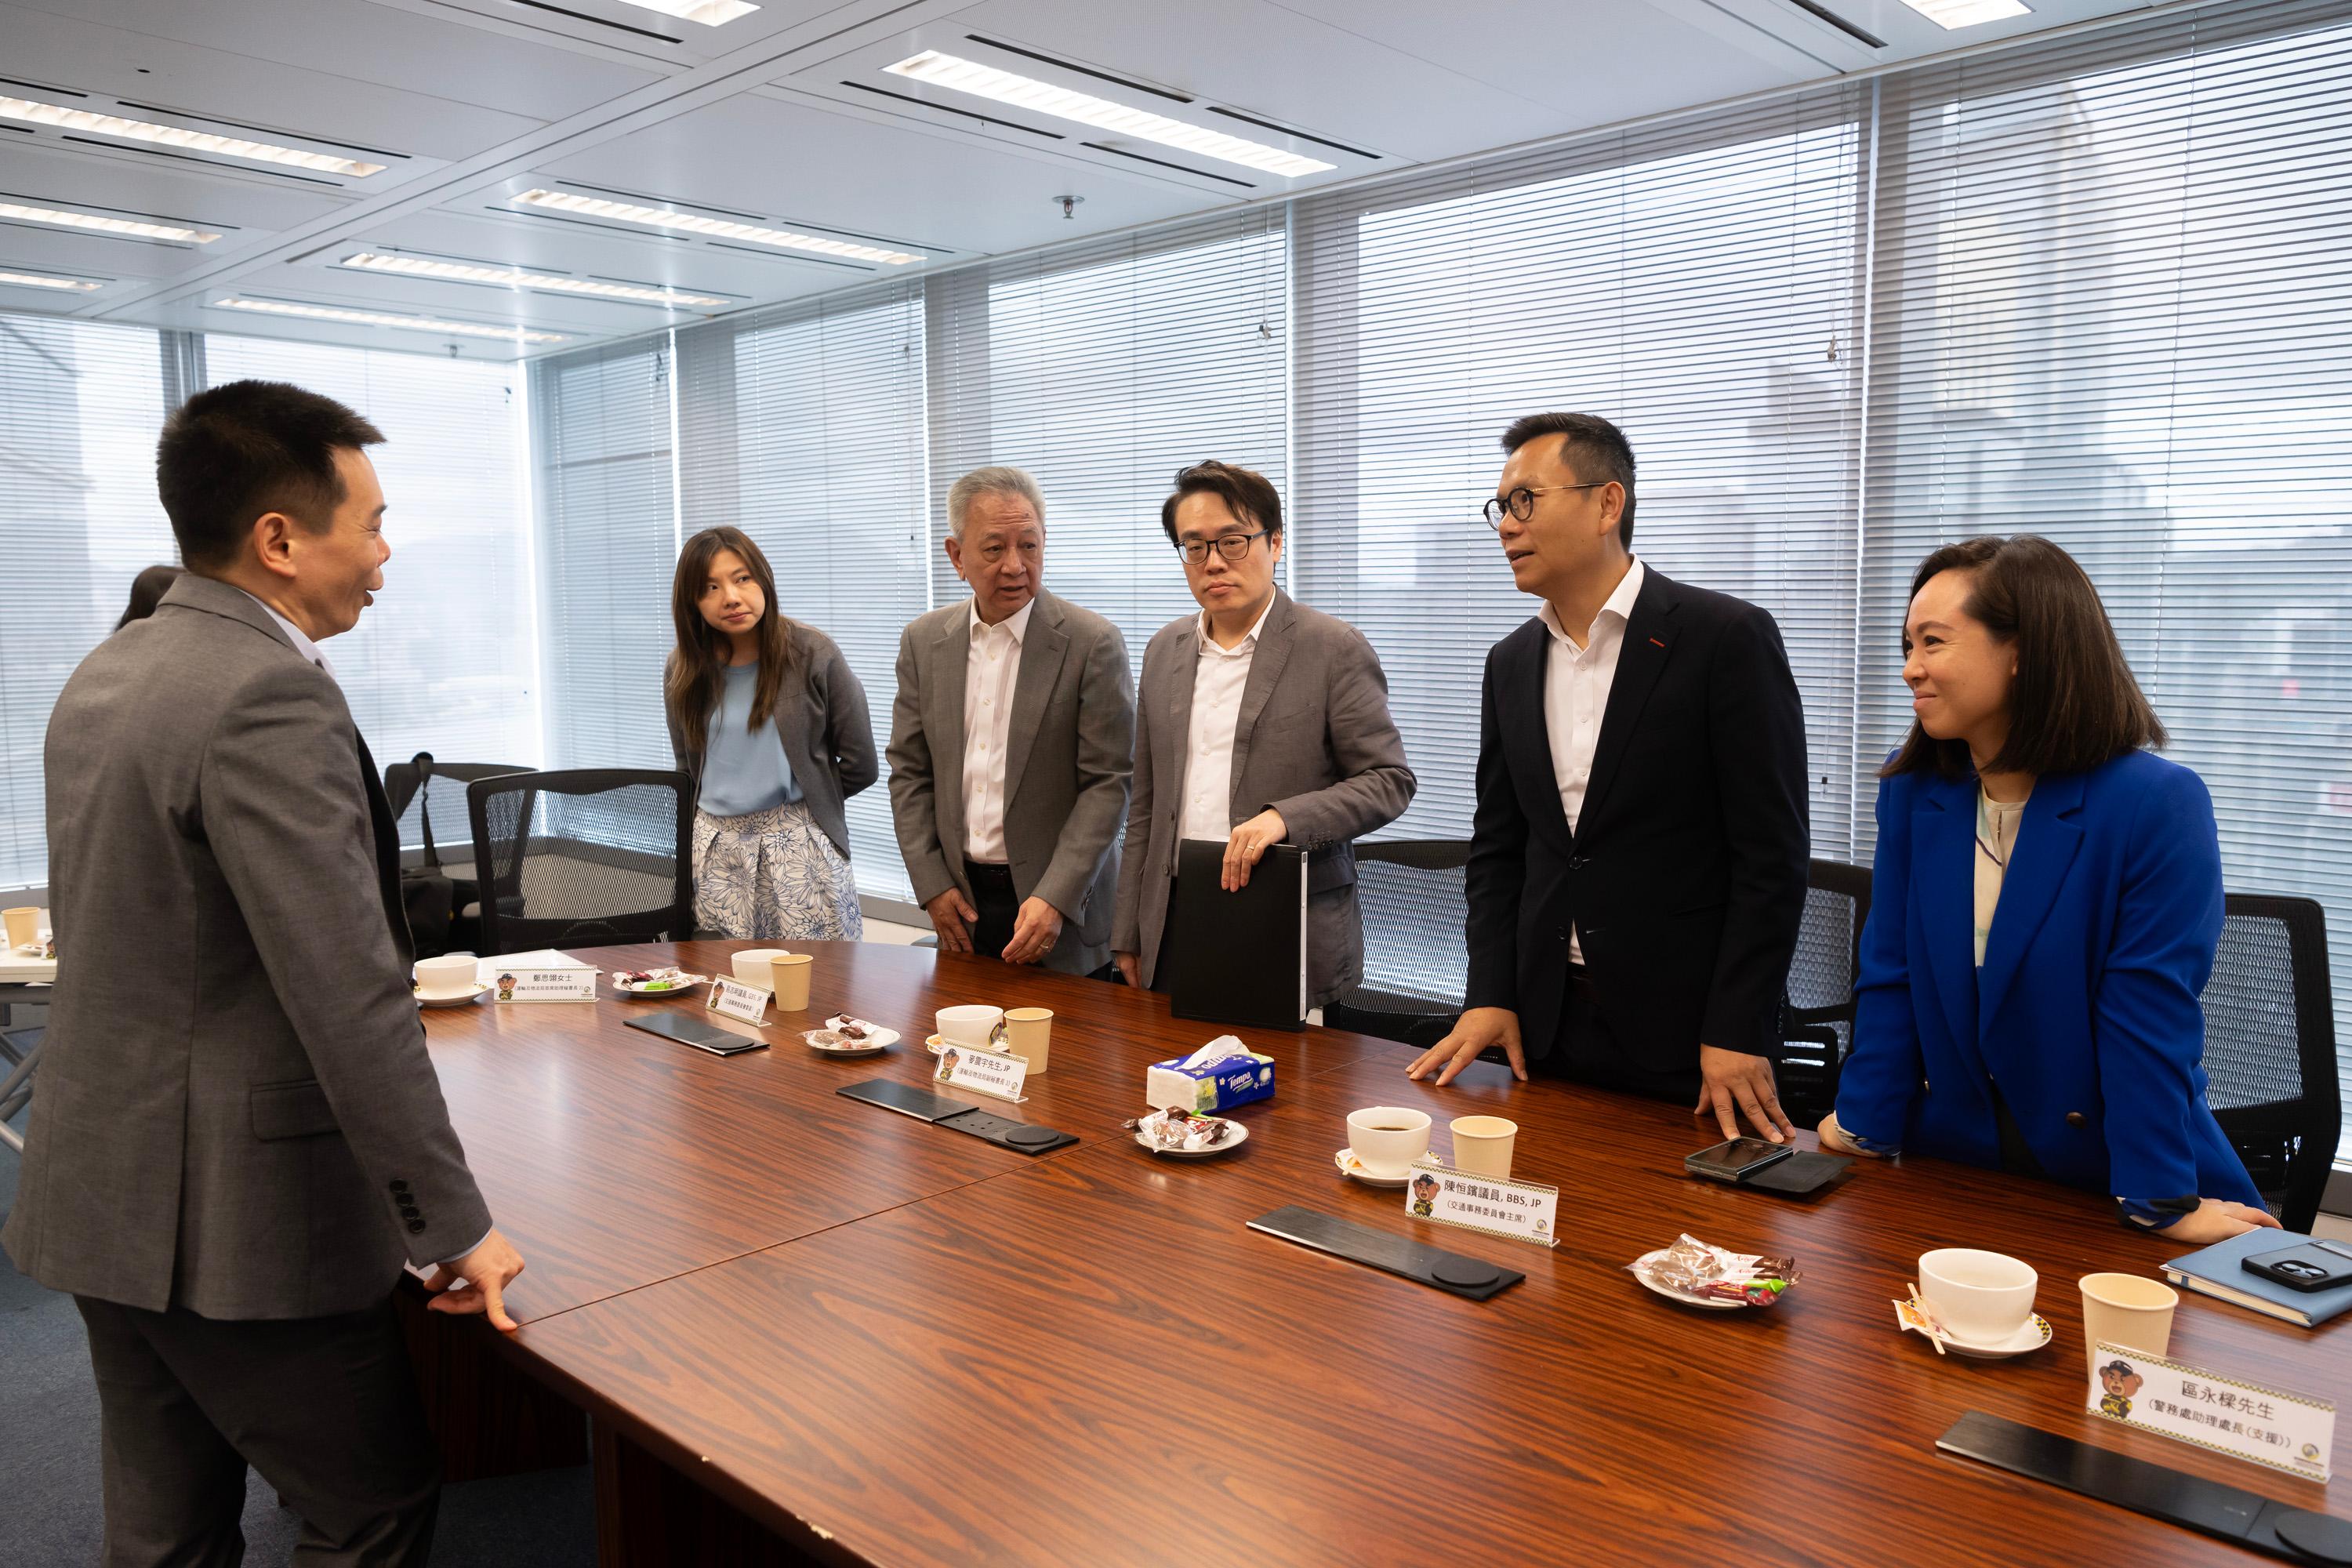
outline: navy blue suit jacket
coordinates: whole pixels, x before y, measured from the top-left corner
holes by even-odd
[[[2262,1199],[2207,1104],[2200,995],[2210,972],[2224,917],[2221,859],[2210,797],[2197,773],[2146,752],[2131,752],[2084,773],[2044,774],[2032,791],[1997,905],[1980,973],[1972,962],[1977,779],[1905,774],[1881,781],[1872,906],[1863,937],[1853,1047],[1840,1081],[1837,1120],[1850,1132],[1922,1154],[1998,1167],[2000,1139],[1988,1079],[1997,1082],[2033,1155],[2054,1180],[2130,1198],[2217,1197],[2259,1205]]]

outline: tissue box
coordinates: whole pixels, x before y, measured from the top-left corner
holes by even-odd
[[[1180,1058],[1150,1066],[1147,1076],[1146,1100],[1152,1110],[1179,1109],[1199,1114],[1219,1114],[1243,1104],[1271,1098],[1275,1091],[1275,1063],[1272,1057],[1247,1052],[1192,1068]]]

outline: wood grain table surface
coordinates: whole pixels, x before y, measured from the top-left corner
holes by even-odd
[[[812,1064],[784,1052],[623,1068],[641,1036],[540,1018],[589,1008],[512,1007],[431,1031],[455,1115],[503,1227],[557,1279],[513,1347],[538,1373],[732,1504],[837,1558],[889,1563],[1743,1562],[1883,1564],[2235,1561],[2239,1549],[1937,1453],[1934,1439],[1964,1412],[1980,1409],[2308,1508],[2352,1515],[2331,1489],[2086,1416],[2077,1278],[2105,1268],[2153,1274],[2174,1247],[2124,1230],[2098,1197],[1933,1161],[1868,1166],[1811,1204],[1687,1178],[1681,1158],[1714,1138],[1678,1107],[1474,1070],[1444,1092],[1403,1079],[1404,1047],[1323,1031],[1244,1037],[1281,1058],[1276,1100],[1242,1110],[1252,1137],[1231,1155],[1184,1163],[1149,1155],[1115,1127],[1141,1106],[1142,1068],[1215,1032],[1167,1016],[1163,998],[1041,974],[1003,984],[982,962],[904,950],[817,944],[817,1002],[894,1025],[956,999],[1056,1007],[1051,1086],[1014,1112],[1086,1140],[1056,1156],[1020,1157],[832,1095],[872,1062],[911,1080],[929,1068],[920,1053]],[[1486,1110],[1520,1123],[1515,1174],[1560,1185],[1562,1244],[1549,1251],[1410,1218],[1402,1194],[1352,1184],[1333,1168],[1348,1110],[1373,1103],[1425,1107],[1436,1121]],[[2052,1344],[2006,1363],[1943,1358],[1893,1320],[1919,1252],[1953,1244],[2011,1251],[2037,1268]],[[2169,1351],[2180,1360],[2342,1402],[2352,1398],[2352,1344],[2183,1293]],[[1249,1232],[1248,1219],[1292,1202],[1525,1271],[1526,1281],[1481,1304]],[[1645,1292],[1623,1265],[1683,1231],[1742,1250],[1795,1255],[1803,1279],[1777,1308],[1712,1313]],[[539,1165],[588,1173],[617,1136],[626,1169],[574,1195]],[[577,1112],[503,1103],[535,1083],[544,1097],[586,1097]],[[634,1119],[605,1102],[617,1079],[640,1101]],[[527,1132],[491,1152],[493,1126]]]

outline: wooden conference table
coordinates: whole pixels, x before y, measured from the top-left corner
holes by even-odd
[[[2352,1516],[2326,1488],[2086,1416],[2077,1277],[2102,1269],[2155,1272],[2167,1244],[2123,1231],[2099,1198],[1931,1161],[1869,1167],[1809,1205],[1685,1177],[1682,1156],[1713,1139],[1679,1108],[1473,1069],[1444,1092],[1405,1079],[1403,1047],[1335,1031],[1238,1033],[1278,1062],[1276,1099],[1241,1110],[1250,1141],[1226,1156],[1182,1163],[1147,1154],[1118,1125],[1141,1109],[1144,1069],[1220,1032],[1169,1017],[1164,997],[927,949],[817,942],[811,1008],[761,1032],[773,1049],[722,1059],[624,1027],[639,1001],[429,1010],[429,1043],[457,1124],[499,1224],[530,1262],[509,1300],[526,1326],[496,1342],[472,1320],[419,1323],[428,1393],[453,1453],[488,1453],[559,1401],[592,1416],[604,1563],[1139,1563],[1694,1562],[1889,1564],[2232,1561],[2239,1549],[1937,1453],[1936,1436],[1977,1408],[2312,1509]],[[1348,1110],[1375,1103],[1424,1107],[1435,1120],[1493,1110],[1520,1123],[1515,1174],[1560,1185],[1561,1245],[1550,1251],[1411,1219],[1400,1193],[1356,1185],[1333,1168]],[[1052,1061],[1020,1108],[963,1097],[1078,1135],[1076,1147],[1030,1157],[838,1097],[837,1087],[877,1076],[923,1083],[932,1012],[961,1001],[1055,1008]],[[2034,1265],[2053,1342],[2006,1363],[1944,1358],[1893,1321],[1919,1252],[1948,1244],[1996,1247]],[[2185,1294],[2170,1353],[2255,1381],[2352,1402],[2352,1343]],[[1291,1202],[1525,1271],[1526,1281],[1481,1304],[1249,1232],[1247,1220]],[[1736,1249],[1796,1256],[1803,1279],[1775,1309],[1715,1314],[1646,1293],[1622,1266],[1684,1231]],[[824,1058],[796,1037],[840,1010],[901,1030],[907,1041],[875,1058]],[[606,970],[667,963],[722,973],[734,943],[688,943],[584,952]],[[519,1397],[488,1386],[520,1370],[538,1391]]]

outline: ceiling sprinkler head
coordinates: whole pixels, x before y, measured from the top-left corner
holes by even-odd
[[[1072,195],[1063,195],[1051,199],[1060,205],[1065,221],[1075,219],[1075,207],[1085,200],[1083,196]]]

